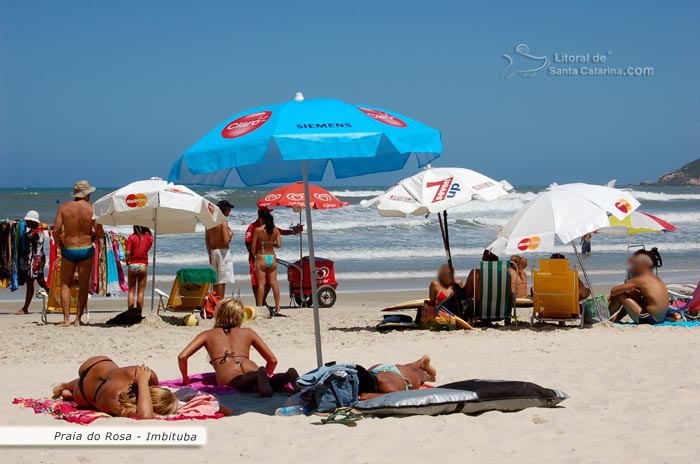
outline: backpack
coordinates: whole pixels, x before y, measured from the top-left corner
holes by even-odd
[[[360,383],[358,375],[358,366],[351,364],[339,364],[337,365],[320,367],[298,378],[296,382],[298,387],[302,390],[301,399],[305,406],[312,410],[319,412],[331,412],[343,407],[352,407],[358,402],[359,398]]]

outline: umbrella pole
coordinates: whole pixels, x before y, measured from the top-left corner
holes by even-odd
[[[302,264],[302,270],[300,273],[300,302],[301,300],[300,307],[307,307],[304,297],[303,290],[304,286],[304,282],[303,277],[304,277],[303,268]],[[300,260],[300,264],[303,259],[303,237],[302,233],[299,233],[299,242]],[[299,211],[299,224],[303,223],[302,222],[302,211]]]
[[[155,278],[156,272],[157,240],[157,235],[158,237],[157,228],[157,216],[158,208],[155,208],[154,213],[154,232],[153,255],[152,277],[151,306],[150,310],[152,314],[154,308],[155,294]]]
[[[442,212],[445,216],[444,220],[440,213],[438,213],[438,218],[442,237],[443,243],[445,249],[447,261],[451,271],[453,279],[454,277],[454,271],[449,244],[449,235],[447,225],[447,211]]]
[[[302,173],[304,186],[306,217],[308,229],[307,234],[309,253],[312,297],[314,320],[315,343],[316,347],[317,366],[322,367],[323,363],[321,339],[320,318],[318,303],[317,287],[316,272],[315,255],[313,237],[312,221],[310,203],[310,197],[307,161],[303,159],[302,164]],[[302,275],[303,273],[303,265],[302,267]]]
[[[590,290],[593,297],[594,304],[597,313],[600,320],[602,320],[602,312],[598,305],[598,301],[596,300],[592,285],[586,270],[581,259],[578,249],[574,241],[572,241],[571,244],[573,248],[578,262],[584,276],[585,281],[587,285]],[[584,314],[581,314],[582,322],[583,323]]]

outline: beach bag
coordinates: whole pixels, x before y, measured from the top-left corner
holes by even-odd
[[[608,309],[608,301],[606,295],[601,295],[596,297],[590,297],[582,303],[582,311],[584,319],[584,324],[590,325],[607,321],[611,318]]]
[[[323,366],[300,377],[296,380],[297,385],[302,391],[301,397],[305,406],[312,410],[323,413],[334,411],[339,408],[355,406],[359,398],[359,380],[357,366],[350,364],[339,364],[331,366]]]
[[[222,298],[217,293],[212,291],[208,293],[208,294],[200,314],[203,319],[211,319],[215,317],[216,309],[218,305]]]

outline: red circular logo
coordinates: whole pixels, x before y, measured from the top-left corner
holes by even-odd
[[[125,200],[127,207],[132,208],[138,208],[146,206],[147,202],[147,198],[145,194],[140,193],[136,194],[128,194]]]
[[[529,250],[533,250],[537,249],[540,245],[541,241],[540,237],[534,236],[536,237],[528,237],[523,239],[519,242],[517,246],[519,250],[524,251]]]
[[[268,110],[246,115],[238,118],[225,126],[221,133],[222,137],[227,138],[236,138],[247,134],[259,128],[267,122],[273,113]]]
[[[367,115],[378,121],[388,125],[401,128],[406,127],[406,123],[400,119],[396,117],[385,112],[367,108],[359,107],[357,108]]]
[[[628,201],[624,199],[620,199],[619,201],[615,203],[615,207],[623,213],[627,213],[631,211],[632,210],[632,206],[631,205]]]

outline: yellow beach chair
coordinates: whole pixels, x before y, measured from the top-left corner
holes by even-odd
[[[63,315],[61,300],[61,259],[57,258],[51,270],[51,283],[48,293],[42,289],[38,294],[42,299],[42,309],[41,318],[42,322],[47,323],[49,314],[58,314]],[[77,314],[77,305],[79,289],[76,273],[71,290],[70,314]],[[89,310],[86,306],[84,316],[89,323],[90,317]]]
[[[562,323],[575,322],[582,326],[583,322],[579,301],[579,281],[578,272],[569,268],[569,261],[564,259],[546,260],[539,260],[539,270],[532,271],[533,279],[533,313],[531,319],[532,324],[538,321],[558,322]]]
[[[217,278],[216,271],[211,268],[184,268],[177,271],[171,292],[167,294],[158,289],[154,290],[158,294],[160,300],[158,305],[157,314],[161,311],[184,312],[194,313],[202,310],[206,301],[209,290],[211,285],[217,283]]]

